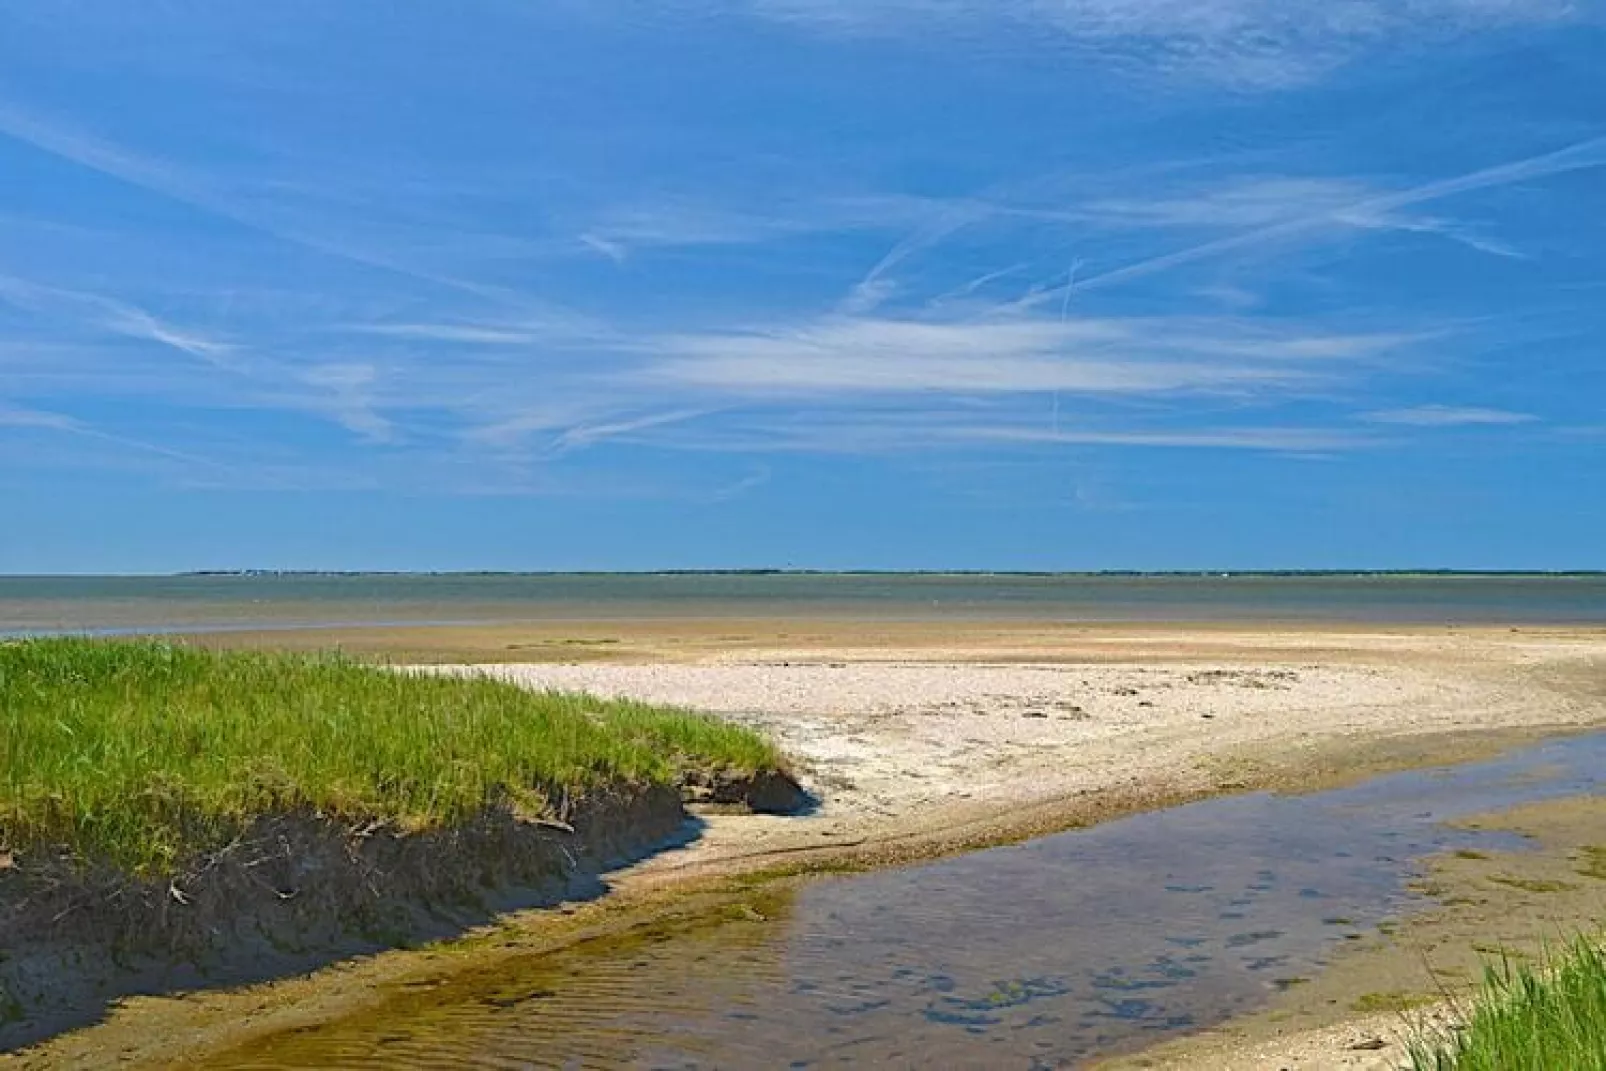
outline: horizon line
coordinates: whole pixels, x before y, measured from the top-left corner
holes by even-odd
[[[1146,577],[1150,578],[1307,577],[1606,577],[1606,568],[1569,569],[1429,568],[1129,569],[1032,569],[936,568],[924,569],[737,567],[732,568],[559,569],[543,570],[453,569],[436,570],[304,569],[251,568],[185,570],[164,572],[0,573],[0,580],[87,579],[193,579],[325,577],[332,578],[377,577],[627,577],[682,576],[818,576],[943,577]]]

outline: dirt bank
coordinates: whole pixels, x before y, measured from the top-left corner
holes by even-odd
[[[595,898],[606,890],[602,875],[656,850],[696,838],[697,826],[684,801],[716,800],[732,811],[785,811],[801,807],[803,796],[783,774],[757,777],[692,776],[682,790],[667,786],[624,787],[573,801],[557,819],[534,820],[497,806],[449,829],[411,832],[372,822],[353,827],[310,812],[261,817],[226,848],[192,860],[159,878],[137,878],[109,867],[83,866],[48,853],[17,854],[0,861],[0,1049],[13,1048],[99,1019],[110,1001],[123,996],[245,984],[315,969],[337,960],[462,933],[504,912]]]
[[[642,924],[741,874],[900,861],[1057,829],[1201,796],[1261,788],[1313,788],[1392,769],[1479,757],[1538,736],[1606,722],[1606,633],[1597,630],[1299,629],[860,626],[774,622],[736,635],[725,648],[706,626],[629,632],[632,648],[651,652],[648,662],[505,665],[495,669],[534,687],[576,687],[711,708],[775,734],[822,799],[807,818],[708,818],[699,840],[685,850],[661,853],[609,880],[615,894],[564,913],[539,912],[511,918],[483,939],[539,949]],[[457,969],[457,952],[385,955],[270,987],[132,1004],[106,1024],[17,1058],[21,1066],[169,1065],[178,1055],[202,1065],[208,1051],[361,1010],[378,986],[403,986]],[[581,638],[602,642],[613,633],[600,625]]]

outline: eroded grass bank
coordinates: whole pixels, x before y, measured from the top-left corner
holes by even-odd
[[[357,936],[373,948],[479,920],[512,889],[524,889],[523,904],[572,894],[610,863],[638,855],[684,827],[683,791],[731,798],[759,786],[771,809],[798,795],[773,746],[748,730],[691,712],[570,694],[536,693],[496,681],[404,674],[335,656],[206,651],[167,643],[49,639],[0,644],[0,1049],[8,1040],[4,1021],[80,1009],[88,989],[168,987],[150,977],[181,962],[215,978],[271,975],[282,961],[316,965]]]

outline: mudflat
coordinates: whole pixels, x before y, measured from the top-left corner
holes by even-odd
[[[552,945],[639,922],[700,885],[745,873],[896,862],[1050,831],[1189,799],[1259,788],[1299,789],[1340,783],[1381,771],[1477,758],[1531,739],[1606,723],[1606,630],[1573,628],[1189,627],[726,621],[668,622],[228,635],[208,642],[278,646],[325,645],[437,663],[426,672],[492,673],[534,688],[580,689],[713,710],[774,735],[821,801],[816,813],[798,818],[711,816],[693,847],[655,857],[623,874],[610,897],[562,916],[540,912],[516,921],[521,940]],[[440,957],[398,952],[307,978],[248,990],[135,1002],[99,1026],[13,1058],[25,1066],[155,1065],[190,1059],[261,1036],[359,1012],[372,986],[404,984],[411,971],[440,971]]]

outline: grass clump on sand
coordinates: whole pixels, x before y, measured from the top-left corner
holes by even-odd
[[[1419,1039],[1410,1047],[1413,1071],[1531,1071],[1606,1071],[1606,957],[1596,943],[1579,939],[1536,970],[1509,958],[1486,970],[1484,984],[1461,1032],[1449,1039]]]
[[[389,820],[409,829],[440,828],[502,801],[532,815],[551,814],[555,801],[614,785],[670,783],[687,770],[758,772],[780,768],[775,748],[751,731],[694,713],[574,694],[534,693],[503,682],[404,673],[357,663],[343,657],[208,651],[169,643],[54,638],[0,643],[0,851],[62,846],[80,859],[104,861],[140,873],[158,873],[195,853],[220,846],[259,816],[307,810],[337,818]]]

